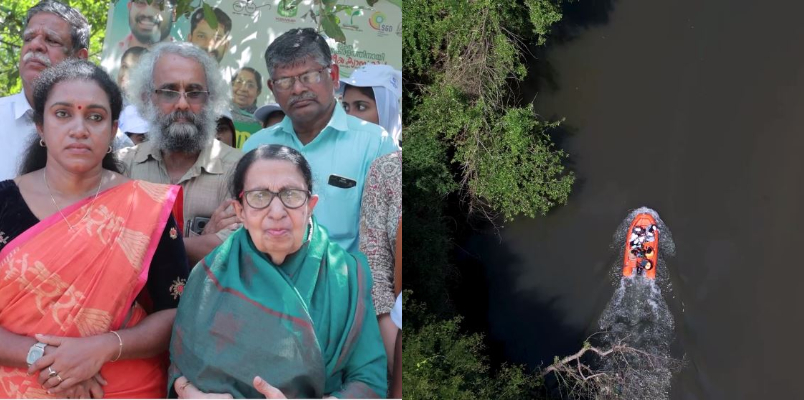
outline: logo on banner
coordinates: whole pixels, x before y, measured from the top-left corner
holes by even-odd
[[[393,26],[387,23],[387,16],[383,13],[379,11],[373,13],[369,19],[369,25],[375,30],[379,32],[379,36],[384,36],[393,32]]]
[[[293,3],[293,0],[280,0],[280,1],[277,7],[277,14],[283,17],[287,18],[291,18],[295,17],[298,13],[298,4],[292,4],[292,7],[289,8],[287,7],[288,3]]]
[[[345,11],[349,17],[349,24],[343,23],[341,26],[342,29],[345,29],[358,32],[362,32],[359,26],[354,23],[354,17],[362,15],[362,10],[357,9],[350,11]],[[336,19],[337,22],[340,22],[339,19]]]
[[[254,3],[253,0],[236,0],[233,4],[233,12],[240,15],[251,16],[258,14],[258,9],[266,6],[269,11],[273,6],[270,4],[264,4],[259,6]]]

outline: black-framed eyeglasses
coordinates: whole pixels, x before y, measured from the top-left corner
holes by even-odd
[[[272,80],[274,88],[281,90],[288,90],[293,87],[297,79],[303,84],[307,86],[321,82],[321,72],[326,71],[330,72],[330,67],[325,67],[318,70],[309,71],[299,75],[281,78]]]
[[[254,209],[263,209],[269,206],[274,197],[278,197],[284,206],[291,209],[295,209],[300,207],[306,203],[310,195],[309,191],[298,189],[284,189],[277,193],[266,189],[255,189],[257,190],[242,191],[239,196],[241,199],[245,197],[246,202]]]
[[[156,89],[155,92],[159,101],[166,104],[174,104],[178,102],[180,97],[184,96],[188,104],[201,104],[205,103],[209,95],[209,91],[197,91],[183,92],[166,89]]]

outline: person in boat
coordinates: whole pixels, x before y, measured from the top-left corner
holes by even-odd
[[[643,253],[646,257],[650,257],[653,256],[654,252],[653,247],[649,246],[648,245],[646,249],[644,249]]]
[[[655,239],[655,235],[658,231],[658,230],[655,225],[651,224],[647,229],[645,234],[647,243],[648,242],[653,242]]]
[[[638,261],[638,267],[646,271],[651,269],[653,266],[652,262],[650,260],[646,259],[640,259],[642,260]]]
[[[371,273],[366,257],[360,252],[349,253],[330,238],[327,229],[320,225],[314,212],[318,198],[314,193],[312,169],[300,152],[284,145],[260,146],[244,155],[235,168],[230,190],[236,200],[235,209],[244,224],[194,268],[190,275],[178,310],[171,343],[170,386],[180,398],[205,398],[224,395],[237,398],[256,398],[272,393],[290,398],[384,398],[387,389],[386,356],[371,296]]]

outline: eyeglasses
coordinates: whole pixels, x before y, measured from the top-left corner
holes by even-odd
[[[310,85],[319,83],[321,80],[321,73],[325,70],[330,71],[330,67],[325,67],[319,70],[309,71],[299,75],[272,80],[275,88],[281,90],[288,90],[293,87],[297,79],[304,85]]]
[[[305,204],[310,195],[309,191],[298,189],[284,189],[277,193],[266,189],[256,189],[258,190],[243,191],[240,193],[239,198],[245,197],[246,202],[254,209],[263,209],[269,206],[273,199],[278,196],[284,206],[291,209],[295,209],[300,207]]]
[[[182,92],[166,89],[156,89],[155,92],[159,101],[166,104],[174,104],[178,102],[179,98],[183,96],[186,99],[187,103],[196,105],[205,103],[208,97],[209,93],[208,91],[198,91]]]
[[[257,86],[253,81],[240,79],[236,79],[233,83],[234,86],[237,87],[245,86],[247,89],[252,90],[257,89]]]

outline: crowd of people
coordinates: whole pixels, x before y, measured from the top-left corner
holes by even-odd
[[[276,37],[264,54],[268,78],[246,67],[228,79],[219,72],[216,52],[232,27],[223,21],[214,32],[199,13],[193,15],[193,41],[165,41],[123,56],[138,59],[114,78],[87,59],[90,27],[79,10],[53,0],[43,0],[28,11],[19,63],[23,92],[0,99],[0,110],[10,125],[0,133],[8,152],[0,160],[0,343],[0,397],[133,398],[370,398],[401,397],[401,78],[401,73],[388,66],[366,65],[342,80],[325,39],[312,28],[292,29]],[[258,120],[263,127],[236,149],[235,113]],[[277,102],[258,106],[256,100],[264,85]],[[129,48],[150,38],[133,32],[120,45]],[[130,4],[141,12],[152,4],[135,1]]]

